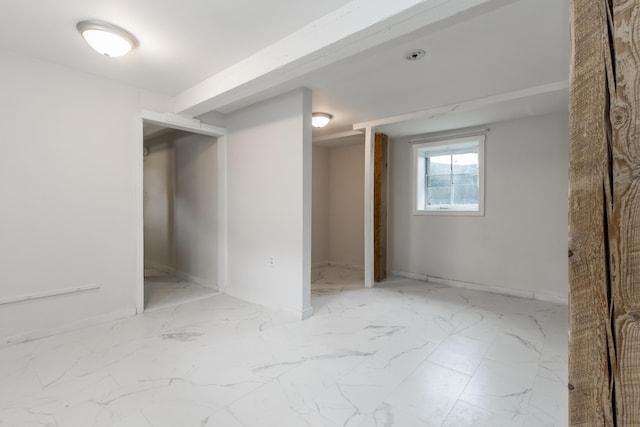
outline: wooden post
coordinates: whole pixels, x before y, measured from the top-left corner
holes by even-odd
[[[570,277],[569,406],[569,421],[572,426],[618,426],[640,425],[640,98],[640,3],[636,0],[572,0],[572,37],[573,41],[570,122],[570,207],[569,273]]]
[[[386,267],[387,259],[386,255],[387,249],[387,183],[388,179],[387,174],[387,149],[388,139],[386,134],[376,133],[374,145],[374,278],[375,282],[380,282],[385,279],[387,274]]]

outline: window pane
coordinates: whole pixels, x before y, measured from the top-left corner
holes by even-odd
[[[453,204],[478,204],[479,193],[477,184],[454,184],[454,197]],[[476,179],[477,182],[477,176]]]
[[[430,163],[430,166],[435,167],[439,167],[444,166],[445,170],[450,170],[451,160],[451,155],[446,154],[448,155],[429,156],[428,158]]]
[[[417,162],[418,180],[416,187],[416,194],[417,210],[432,211],[460,211],[479,212],[483,211],[483,204],[479,197],[483,190],[480,186],[480,172],[482,168],[479,161],[482,156],[484,144],[484,136],[455,139],[431,143],[427,142],[414,147],[414,162]]]
[[[433,187],[450,186],[451,184],[451,177],[450,173],[445,175],[428,175],[427,178],[427,186],[429,187]]]
[[[432,205],[450,205],[451,201],[451,185],[446,185],[448,186],[432,187],[427,188],[427,193],[426,202],[427,206]]]

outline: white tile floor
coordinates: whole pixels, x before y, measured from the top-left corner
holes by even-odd
[[[179,278],[153,268],[145,268],[144,274],[145,300],[145,310],[150,311],[164,308],[212,296],[217,295],[217,291]]]
[[[270,426],[557,426],[566,425],[567,330],[565,306],[427,284],[409,280],[395,280],[375,289],[361,289],[361,272],[330,269],[316,274],[313,293],[314,317],[300,322],[270,310],[221,295],[103,325],[0,349],[0,426],[133,426],[137,427]]]

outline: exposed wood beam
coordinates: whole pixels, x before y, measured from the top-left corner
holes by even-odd
[[[569,421],[571,426],[640,426],[640,264],[640,142],[640,40],[636,37],[640,32],[640,2],[629,0],[572,0],[572,35],[573,45],[570,124],[569,273],[570,285],[569,306],[570,320],[569,363]]]
[[[569,81],[561,81],[510,92],[460,102],[432,108],[425,110],[406,114],[382,118],[366,122],[356,123],[352,126],[354,130],[360,130],[370,127],[377,127],[419,119],[427,119],[439,117],[449,114],[475,110],[508,102],[551,93],[566,91],[569,86]]]
[[[353,0],[349,3],[317,20],[277,42],[177,95],[174,100],[174,112],[196,116],[221,108],[255,94],[273,89],[279,85],[373,47],[421,28],[442,22],[463,12],[482,11],[482,7],[490,4],[503,5],[503,0]]]

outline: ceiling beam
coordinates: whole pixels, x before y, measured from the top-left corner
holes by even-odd
[[[185,131],[209,136],[218,137],[226,135],[226,128],[212,125],[200,121],[202,120],[186,117],[181,115],[170,113],[159,113],[147,110],[143,110],[140,115],[144,122],[149,123],[163,127]]]
[[[258,93],[269,91],[292,79],[297,78],[360,52],[414,31],[446,20],[464,12],[482,11],[481,7],[489,4],[502,5],[504,0],[354,0],[344,6],[326,15],[262,50],[177,95],[174,99],[174,112],[195,116],[219,109]]]
[[[421,111],[378,119],[366,122],[356,123],[352,126],[354,130],[362,130],[371,127],[376,127],[403,122],[419,119],[429,119],[444,116],[448,114],[479,109],[507,102],[555,92],[568,91],[569,81],[561,81],[510,92],[490,96],[437,107]]]
[[[360,136],[363,135],[364,131],[352,130],[353,131],[348,131],[330,134],[313,138],[313,142],[321,142],[328,141],[356,136]]]

